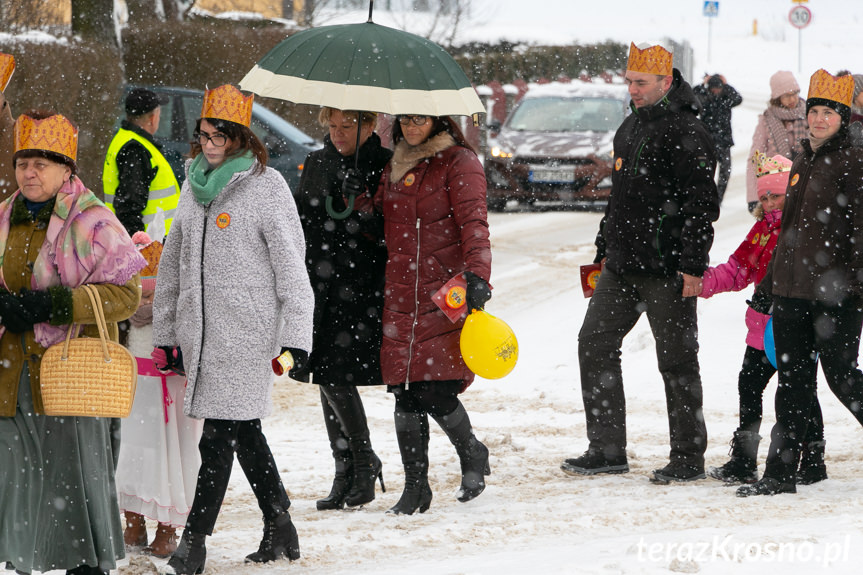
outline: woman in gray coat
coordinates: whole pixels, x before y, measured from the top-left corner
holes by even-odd
[[[211,534],[228,485],[235,451],[264,516],[264,535],[258,551],[245,557],[249,562],[267,562],[285,556],[292,560],[300,557],[297,533],[288,512],[290,504],[259,420],[271,413],[272,359],[287,350],[297,364],[307,358],[311,348],[314,300],[304,261],[304,238],[292,195],[281,174],[266,166],[267,154],[263,145],[250,129],[252,99],[232,86],[222,86],[206,93],[178,209],[161,259],[154,305],[154,362],[165,369],[185,370],[188,379],[184,410],[189,416],[206,420],[199,448],[202,459],[194,500],[179,547],[170,559],[165,572],[179,575],[201,573],[206,559],[205,537]]]

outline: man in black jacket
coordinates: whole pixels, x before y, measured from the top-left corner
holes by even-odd
[[[724,77],[720,75],[713,75],[706,78],[703,84],[692,88],[701,105],[700,117],[713,138],[718,165],[718,175],[717,188],[720,202],[722,201],[731,174],[731,155],[730,150],[733,144],[731,120],[732,114],[732,108],[742,104],[742,98],[738,91],[726,82]]]
[[[702,391],[698,360],[696,302],[713,238],[713,223],[719,216],[719,201],[714,180],[715,160],[713,143],[704,125],[697,118],[698,102],[689,85],[672,66],[672,54],[659,45],[639,48],[632,44],[626,74],[633,112],[623,123],[614,137],[614,167],[610,199],[598,233],[596,262],[605,263],[579,335],[579,360],[589,448],[582,456],[565,460],[561,467],[567,474],[627,473],[625,406],[620,357],[623,337],[634,327],[642,312],[646,312],[655,340],[658,363],[665,387],[671,448],[669,465],[653,472],[653,482],[688,481],[703,478],[707,434],[702,412]]]

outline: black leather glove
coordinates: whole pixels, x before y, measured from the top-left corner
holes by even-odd
[[[291,371],[300,370],[304,368],[308,360],[308,354],[304,351],[296,348],[282,347],[280,354],[289,351],[294,361],[294,365]]]
[[[466,298],[469,311],[478,310],[482,310],[485,304],[491,297],[491,290],[489,284],[482,278],[470,271],[465,271],[464,274],[467,284],[466,289]]]
[[[342,192],[345,197],[349,195],[358,196],[365,192],[365,183],[360,172],[354,169],[348,169],[345,176],[342,186]]]
[[[773,304],[773,299],[771,294],[756,290],[753,295],[751,300],[746,300],[747,305],[755,311],[764,314],[770,314]]]

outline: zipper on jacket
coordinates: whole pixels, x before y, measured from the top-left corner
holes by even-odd
[[[410,383],[410,369],[412,361],[412,350],[415,338],[415,333],[419,315],[419,292],[420,270],[420,234],[421,220],[417,217],[416,224],[417,237],[416,258],[415,296],[415,312],[414,319],[412,323],[411,334],[408,351],[408,359],[405,382],[406,385]]]
[[[201,356],[203,351],[203,340],[205,332],[205,316],[204,293],[204,259],[205,242],[210,204],[204,206],[205,212],[203,230],[201,240],[200,272],[201,294],[201,335],[200,346],[197,363],[194,367],[196,376],[195,379],[196,381],[191,400],[193,406],[195,397],[199,388],[198,383],[198,377],[200,374]]]

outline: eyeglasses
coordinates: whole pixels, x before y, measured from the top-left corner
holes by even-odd
[[[226,135],[219,133],[214,134],[211,136],[203,132],[195,132],[193,135],[199,145],[204,146],[209,141],[216,147],[222,147],[226,145],[228,137]]]
[[[406,126],[412,123],[417,126],[423,126],[431,119],[427,116],[418,116],[414,115],[412,116],[398,116],[398,121],[402,126]]]

